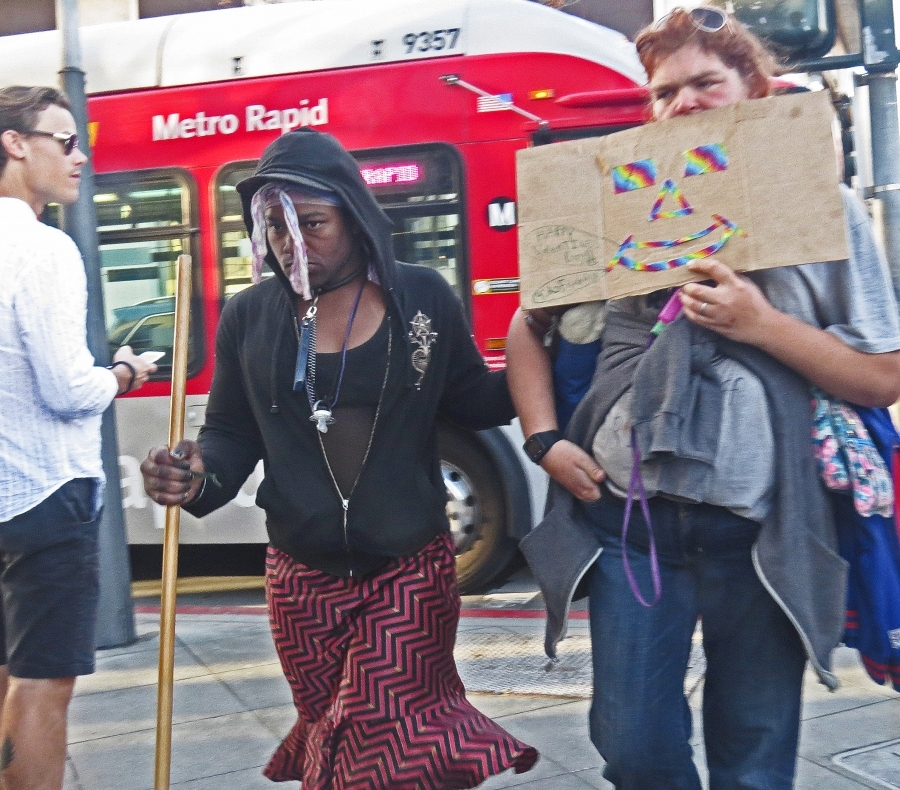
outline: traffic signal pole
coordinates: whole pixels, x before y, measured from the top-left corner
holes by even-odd
[[[896,47],[894,17],[891,0],[862,0],[860,5],[862,29],[863,61],[866,73],[858,82],[864,82],[869,88],[869,108],[871,135],[872,185],[866,192],[867,196],[881,200],[885,246],[895,294],[900,304],[900,118],[898,118],[897,69],[900,57]]]
[[[114,409],[112,404],[103,415],[101,429],[103,466],[106,478],[103,515],[100,526],[100,590],[96,642],[98,648],[119,646],[136,640],[129,556],[124,522]],[[105,323],[95,200],[94,171],[90,161],[82,167],[80,195],[76,203],[64,207],[61,213],[63,228],[74,240],[84,260],[87,282],[87,345],[98,365],[108,365],[110,360]],[[68,96],[75,121],[81,150],[90,157],[90,140],[87,120],[85,76],[81,63],[77,0],[56,0],[57,19],[63,38],[62,88]]]
[[[869,108],[871,131],[871,149],[873,184],[866,192],[867,197],[877,198],[881,202],[884,225],[883,232],[885,247],[895,293],[900,304],[900,131],[898,127],[897,78],[896,72],[886,72],[876,71],[867,73],[865,81],[869,89]]]
[[[898,118],[897,71],[900,60],[896,42],[893,0],[856,0],[862,52],[822,57],[820,45],[832,46],[836,17],[835,0],[813,3],[800,0],[732,0],[737,17],[755,33],[774,42],[783,50],[788,49],[791,72],[820,72],[863,67],[866,73],[854,75],[856,86],[868,86],[868,106],[870,121],[870,140],[873,185],[865,187],[865,196],[880,200],[885,247],[895,294],[900,304],[900,122]],[[813,36],[806,40],[798,34],[808,30]]]

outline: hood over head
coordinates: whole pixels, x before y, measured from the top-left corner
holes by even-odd
[[[381,285],[388,291],[393,287],[395,262],[391,234],[394,225],[380,207],[360,174],[357,162],[332,135],[305,128],[282,135],[265,149],[253,176],[239,182],[236,187],[242,201],[244,220],[252,239],[254,235],[253,197],[263,187],[272,182],[280,182],[304,188],[337,194],[343,209],[362,231],[368,263]],[[296,290],[269,250],[266,255],[267,264],[292,292]]]

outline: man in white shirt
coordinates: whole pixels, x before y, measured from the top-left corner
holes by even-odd
[[[123,346],[110,368],[97,367],[86,345],[86,277],[78,249],[67,235],[38,221],[47,203],[72,204],[78,197],[81,170],[88,158],[79,150],[75,123],[65,96],[51,88],[10,87],[0,90],[0,371],[0,606],[0,785],[7,790],[61,790],[64,775],[67,712],[76,676],[94,672],[94,630],[98,592],[98,524],[104,479],[100,450],[100,418],[115,396],[139,388],[156,369]]]

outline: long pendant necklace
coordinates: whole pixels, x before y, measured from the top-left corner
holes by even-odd
[[[349,492],[345,495],[342,491],[335,476],[324,445],[321,434],[318,436],[320,446],[326,466],[336,491],[341,500],[343,509],[344,527],[346,535],[348,512],[350,499],[358,483],[370,453],[383,402],[390,374],[392,347],[392,329],[389,315],[385,318],[388,324],[387,355],[386,367],[370,432],[364,455],[356,478]]]
[[[294,391],[306,390],[312,413],[309,421],[316,423],[317,430],[322,433],[327,433],[329,426],[335,422],[333,411],[338,402],[352,328],[367,280],[363,280],[352,307],[342,348],[338,378],[333,398],[317,398],[315,390],[317,332],[316,323],[318,295],[316,295],[303,318],[298,321],[298,352],[293,387]]]

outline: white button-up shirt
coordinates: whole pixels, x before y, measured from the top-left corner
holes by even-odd
[[[29,205],[18,199],[0,197],[0,523],[33,508],[69,480],[84,477],[102,480],[100,417],[118,392],[117,380],[111,371],[96,365],[86,345],[86,279],[82,259],[73,241],[67,235],[40,222]]]

